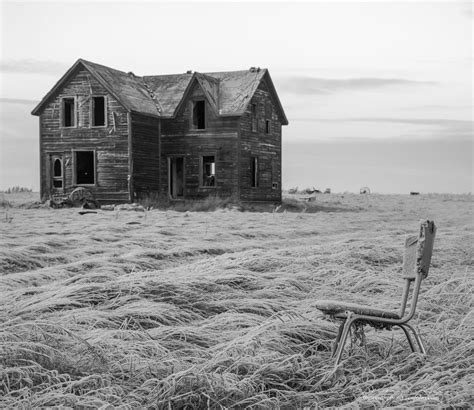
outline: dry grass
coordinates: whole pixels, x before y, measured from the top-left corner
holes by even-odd
[[[0,287],[0,408],[62,406],[93,408],[104,406],[171,408],[187,407],[208,408],[254,408],[352,406],[378,408],[394,406],[473,406],[474,357],[472,301],[473,279],[473,204],[471,196],[423,195],[418,197],[402,196],[317,195],[318,212],[257,213],[223,209],[208,213],[163,211],[135,212],[100,212],[81,216],[73,209],[26,209],[17,207],[1,210]],[[404,235],[415,232],[421,218],[433,218],[439,227],[430,277],[426,280],[414,324],[420,329],[428,349],[428,357],[410,353],[401,331],[377,333],[367,328],[367,345],[355,347],[335,372],[329,350],[337,328],[312,307],[317,299],[334,297],[386,307],[397,307],[402,285],[396,280],[400,270]],[[3,222],[5,211],[13,218],[9,223]]]

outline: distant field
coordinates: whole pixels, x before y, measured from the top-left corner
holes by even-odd
[[[105,406],[172,408],[248,408],[355,406],[473,406],[474,364],[473,269],[474,217],[472,195],[317,195],[317,213],[301,212],[261,213],[220,210],[213,212],[182,212],[153,210],[148,212],[106,211],[80,216],[77,209],[25,209],[18,205],[38,199],[31,193],[22,198],[0,194],[4,206],[0,210],[0,408],[55,406],[91,408]],[[428,351],[427,357],[410,353],[402,331],[378,332],[366,328],[367,345],[353,347],[353,355],[344,354],[341,366],[335,371],[329,351],[337,328],[313,307],[318,298],[335,298],[397,309],[401,295],[402,282],[399,277],[405,235],[417,232],[419,219],[435,219],[438,229],[430,274],[423,286],[414,326],[420,330]]]

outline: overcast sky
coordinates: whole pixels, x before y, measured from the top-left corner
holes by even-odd
[[[79,57],[139,75],[235,70],[258,66],[269,69],[290,123],[283,131],[283,187],[331,188],[335,192],[358,192],[360,187],[369,186],[374,193],[407,193],[411,191],[464,193],[472,191],[473,130],[472,126],[473,12],[471,2],[399,1],[393,2],[320,1],[306,2],[217,2],[87,2],[1,1],[0,124],[0,189],[18,185],[39,189],[38,118],[30,115],[31,110]]]

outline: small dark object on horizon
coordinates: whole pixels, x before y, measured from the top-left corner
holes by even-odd
[[[421,193],[413,191],[412,191],[411,190],[410,195],[418,195]]]

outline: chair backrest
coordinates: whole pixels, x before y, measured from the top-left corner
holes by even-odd
[[[402,269],[403,277],[411,281],[416,279],[421,274],[421,279],[425,279],[428,275],[432,254],[436,229],[434,222],[428,220],[421,222],[420,229],[418,236],[410,236],[406,238],[405,245],[405,250]]]
[[[402,271],[403,277],[406,281],[406,285],[403,292],[401,308],[400,309],[400,317],[404,317],[409,296],[411,283],[415,280],[415,286],[412,294],[412,298],[410,312],[404,319],[408,320],[411,318],[415,312],[421,281],[427,277],[430,265],[436,231],[436,227],[433,221],[421,221],[420,230],[418,236],[410,236],[406,238],[405,245],[405,250]]]

